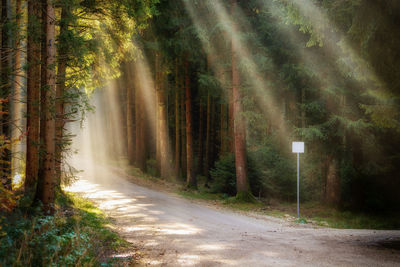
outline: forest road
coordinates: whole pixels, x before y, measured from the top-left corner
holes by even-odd
[[[143,265],[148,266],[302,266],[400,266],[400,231],[350,230],[342,230],[321,228],[315,229],[306,226],[294,226],[283,220],[273,218],[259,219],[242,215],[228,210],[215,208],[193,202],[174,195],[145,188],[127,181],[122,174],[97,165],[94,171],[85,171],[80,179],[66,190],[81,193],[92,200],[115,220],[117,231],[135,246],[143,255]]]

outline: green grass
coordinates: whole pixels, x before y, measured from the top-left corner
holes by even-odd
[[[129,243],[121,238],[109,228],[111,221],[97,208],[90,201],[73,194],[68,193],[58,198],[56,206],[57,210],[54,216],[42,216],[39,208],[33,212],[31,208],[27,210],[17,209],[11,213],[0,216],[1,233],[0,238],[0,266],[117,266],[122,265],[128,261],[132,265],[132,259],[121,259],[113,258],[112,255],[129,247]]]
[[[184,186],[181,181],[174,179],[169,179],[173,182],[168,183],[150,175],[143,173],[136,168],[127,165],[123,166],[127,174],[138,178],[147,182],[141,185],[148,185],[157,184],[173,192],[186,198],[204,201],[236,210],[248,212],[253,212],[264,215],[280,218],[284,218],[293,222],[297,222],[297,210],[296,203],[278,200],[246,201],[242,201],[235,197],[231,197],[225,194],[210,193],[208,188],[204,187],[206,181],[206,177],[198,177],[198,190],[189,189]],[[300,215],[303,223],[313,224],[319,226],[344,229],[400,229],[400,214],[390,216],[365,214],[358,212],[344,211],[315,202],[300,203]]]
[[[300,211],[301,219],[297,220],[297,210],[296,203],[273,201],[266,202],[259,201],[249,202],[240,200],[235,197],[231,197],[221,194],[215,194],[204,191],[204,189],[194,190],[177,191],[177,194],[190,199],[197,199],[212,202],[216,204],[236,210],[250,212],[254,212],[258,214],[281,218],[285,218],[293,222],[312,224],[319,226],[343,229],[400,229],[400,215],[392,216],[379,216],[348,211],[342,211],[332,207],[326,206],[316,202],[309,202],[300,204]]]

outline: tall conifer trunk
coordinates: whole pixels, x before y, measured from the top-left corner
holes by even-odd
[[[168,139],[167,123],[166,119],[167,115],[166,106],[165,92],[164,83],[164,78],[162,68],[161,59],[159,55],[157,58],[158,64],[157,62],[158,68],[158,84],[156,94],[157,92],[158,104],[158,116],[157,120],[158,128],[158,146],[157,146],[159,158],[160,176],[162,178],[167,178],[169,174],[169,168],[167,155]]]
[[[194,173],[193,158],[193,151],[192,118],[192,111],[191,94],[190,81],[189,70],[189,66],[186,58],[184,63],[185,79],[185,87],[186,121],[186,140],[187,172],[187,186],[194,188],[198,187],[197,186],[196,178]]]
[[[237,55],[238,46],[236,38],[239,38],[236,36],[232,36],[232,81],[233,103],[234,132],[234,143],[236,175],[236,180],[237,194],[245,194],[249,193],[249,185],[247,175],[246,143],[246,131],[245,124],[242,112],[241,95],[239,86],[240,86],[240,76],[238,68]],[[237,6],[237,2],[234,0],[232,4],[231,14],[233,19],[236,12]],[[232,25],[233,29],[236,29],[236,24]],[[232,33],[235,34],[236,30],[232,30]]]
[[[14,140],[18,139],[24,129],[23,124],[23,102],[21,90],[22,90],[23,82],[22,77],[23,73],[21,61],[21,37],[20,30],[22,26],[22,0],[16,0],[15,5],[15,14],[16,18],[15,20],[16,30],[15,43],[14,66],[15,76],[14,80],[14,84],[12,114],[12,119],[14,122],[12,126],[11,133],[12,139]],[[13,178],[17,173],[21,173],[22,161],[20,158],[22,153],[21,148],[21,143],[12,143],[12,156],[13,154],[11,172]]]
[[[211,97],[210,92],[208,92],[207,97],[207,105],[206,128],[206,133],[205,152],[205,160],[204,165],[203,174],[208,177],[209,175],[210,154],[210,146],[211,126]]]
[[[145,118],[144,99],[142,89],[139,83],[135,91],[135,110],[136,132],[136,150],[135,157],[136,165],[140,170],[145,171],[146,167],[145,151],[146,147],[146,139],[145,141],[146,131]],[[135,79],[135,82],[141,81],[139,79]]]
[[[179,88],[179,73],[178,60],[177,58],[175,65],[176,63],[175,70],[175,84],[176,88],[175,89],[175,174],[177,178],[180,174],[180,163],[181,147],[180,142],[181,144],[180,127],[180,110],[179,106],[180,104],[179,97],[180,93]]]
[[[11,91],[11,87],[10,80],[11,82],[10,72],[11,54],[9,26],[8,24],[9,20],[8,11],[9,6],[7,0],[2,0],[1,13],[1,21],[2,25],[1,34],[1,51],[0,55],[1,59],[1,66],[0,89],[1,87],[0,99],[2,103],[0,103],[1,110],[0,111],[0,136],[4,136],[7,140],[11,140],[11,128],[10,113]],[[12,189],[11,176],[11,151],[7,146],[0,157],[0,176],[2,184],[8,189]]]
[[[204,174],[203,171],[203,167],[204,163],[203,159],[204,149],[203,150],[204,142],[203,138],[204,126],[204,108],[202,102],[203,101],[200,101],[199,106],[199,138],[198,136],[199,141],[198,160],[198,171],[200,174]]]
[[[40,19],[40,3],[36,0],[28,0],[28,34],[27,61],[28,65],[27,76],[27,134],[26,157],[26,172],[25,185],[24,185],[26,194],[33,195],[38,178],[39,158],[39,146],[40,104],[40,40],[39,36],[40,30],[37,26]]]
[[[180,85],[181,91],[181,99],[180,97],[181,102],[180,107],[181,105],[181,116],[180,114],[181,122],[181,165],[182,173],[184,177],[187,177],[187,161],[186,134],[186,126],[185,97],[184,76],[185,75],[181,75],[181,87]]]
[[[127,153],[128,161],[130,165],[134,165],[135,161],[135,139],[136,135],[135,128],[136,130],[135,119],[135,87],[134,83],[130,77],[130,76],[135,74],[130,71],[130,66],[128,62],[125,62],[124,67],[124,78],[126,90],[127,106],[126,114],[127,120],[127,132],[126,130],[127,136]]]
[[[46,46],[47,56],[46,61],[47,65],[46,74],[46,90],[44,90],[44,105],[42,111],[44,114],[44,119],[46,122],[45,132],[43,142],[44,154],[42,176],[41,178],[42,182],[38,184],[40,193],[38,197],[43,204],[44,210],[50,214],[54,212],[54,197],[55,175],[55,117],[52,113],[55,97],[55,86],[56,82],[55,67],[55,10],[51,0],[46,0],[46,8],[47,14],[45,24],[46,22]]]
[[[68,19],[70,15],[69,5],[63,7],[61,13],[60,32],[60,36],[59,40],[60,44],[60,48],[58,55],[57,81],[56,92],[56,139],[55,162],[56,186],[60,191],[61,183],[62,169],[61,171],[62,163],[62,159],[64,127],[65,123],[64,102],[64,95],[66,78],[66,74],[68,51],[68,46],[66,43],[65,37],[68,25]]]
[[[227,100],[226,89],[226,75],[224,69],[225,68],[220,67],[218,71],[218,78],[220,82],[221,86],[222,94],[221,94],[220,115],[220,156],[224,156],[227,153],[228,149],[228,144],[227,131],[228,133],[227,109],[226,98]]]

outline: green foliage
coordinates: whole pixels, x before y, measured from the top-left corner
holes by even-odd
[[[159,176],[157,166],[157,161],[154,159],[148,159],[146,162],[146,172],[151,176],[155,176],[153,177]]]
[[[281,197],[285,199],[294,199],[296,191],[295,190],[296,176],[293,163],[292,163],[286,158],[275,148],[271,145],[268,145],[253,151],[248,151],[248,177],[252,194],[255,196],[268,197]],[[213,181],[211,185],[211,191],[215,193],[224,193],[232,196],[236,195],[236,183],[235,162],[233,153],[220,158],[216,163],[214,169],[210,170],[210,173]]]
[[[98,257],[104,257],[105,250],[114,250],[126,244],[117,235],[105,227],[110,222],[90,202],[71,195],[66,196],[57,203],[73,205],[73,208],[64,206],[53,216],[45,216],[41,215],[39,209],[32,214],[28,215],[24,214],[22,210],[18,210],[2,219],[0,223],[5,234],[0,236],[0,265],[5,266],[88,266],[99,265],[103,259]]]

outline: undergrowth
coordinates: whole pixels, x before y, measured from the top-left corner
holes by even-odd
[[[43,216],[38,207],[34,212],[16,208],[12,213],[2,214],[0,218],[0,266],[111,266],[116,264],[116,260],[110,259],[112,253],[128,245],[126,241],[122,240],[118,235],[110,230],[107,226],[111,221],[90,202],[73,194],[67,193],[58,199],[57,210],[54,216]]]

